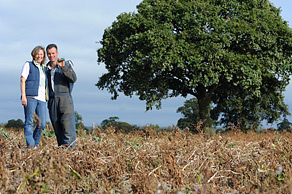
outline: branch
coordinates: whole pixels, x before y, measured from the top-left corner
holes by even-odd
[[[214,179],[218,173],[225,172],[230,172],[237,175],[241,175],[241,173],[238,173],[231,170],[220,170],[222,171],[218,171],[206,182],[209,183],[210,183],[212,179]],[[218,177],[221,178],[225,176],[223,176]]]

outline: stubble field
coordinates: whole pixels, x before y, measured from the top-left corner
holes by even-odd
[[[234,193],[292,193],[292,142],[291,133],[279,133],[275,132],[259,133],[250,132],[246,134],[237,131],[211,136],[183,131],[176,129],[172,131],[157,131],[148,127],[143,130],[127,133],[116,132],[112,127],[102,131],[97,128],[88,133],[82,130],[78,131],[77,145],[74,151],[56,147],[56,139],[47,130],[43,136],[38,150],[26,149],[23,132],[9,129],[1,129],[0,140],[0,193],[143,193]]]

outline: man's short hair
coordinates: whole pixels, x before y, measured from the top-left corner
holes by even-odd
[[[57,51],[58,49],[56,44],[49,44],[46,48],[46,50],[53,48],[56,48]]]

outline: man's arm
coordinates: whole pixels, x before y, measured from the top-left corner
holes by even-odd
[[[70,60],[65,62],[63,60],[61,63],[63,62],[64,64],[65,65],[61,66],[63,74],[65,75],[70,82],[75,83],[77,79],[76,73],[74,71],[71,64],[73,63]]]

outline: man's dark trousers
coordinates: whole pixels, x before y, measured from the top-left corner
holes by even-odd
[[[55,97],[49,99],[48,105],[50,118],[57,138],[58,146],[65,145],[70,145],[70,148],[74,148],[76,144],[75,119],[75,115],[74,111],[73,102],[71,95],[67,93],[61,93],[54,96]]]

